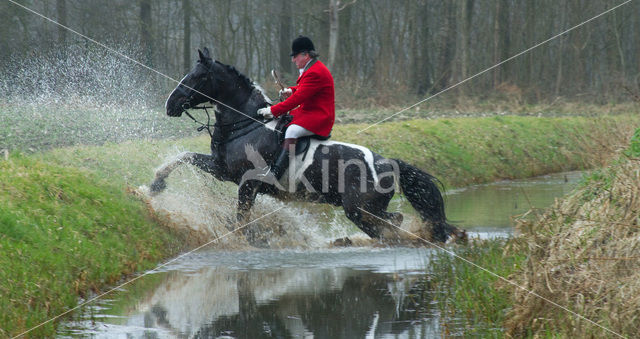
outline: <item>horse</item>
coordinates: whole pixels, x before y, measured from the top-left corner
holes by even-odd
[[[433,176],[401,160],[387,159],[363,146],[313,138],[298,141],[295,153],[303,152],[292,157],[289,168],[284,175],[287,188],[277,181],[260,178],[260,168],[272,163],[280,148],[286,119],[265,121],[256,111],[271,104],[263,89],[234,68],[211,58],[208,49],[198,50],[199,59],[194,67],[180,82],[167,99],[165,105],[167,116],[178,117],[184,112],[193,119],[188,110],[209,102],[215,106],[215,122],[211,136],[211,154],[183,152],[171,162],[159,168],[150,187],[151,194],[157,194],[166,188],[166,179],[173,170],[182,164],[190,164],[210,174],[217,180],[230,181],[238,185],[237,222],[241,224],[248,222],[257,194],[266,194],[284,201],[302,201],[329,204],[342,207],[348,219],[371,238],[380,239],[383,229],[389,229],[389,225],[400,226],[403,220],[403,214],[386,211],[399,183],[401,191],[426,224],[431,225],[431,239],[443,243],[451,236],[461,238],[465,234],[446,221],[443,197],[438,186],[439,181]],[[254,239],[252,232],[242,230],[250,244]],[[212,125],[204,125],[200,128],[208,128]]]

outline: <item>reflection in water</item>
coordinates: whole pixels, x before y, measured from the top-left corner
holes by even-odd
[[[283,295],[276,301],[260,304],[256,296],[255,279],[262,277],[248,273],[240,274],[237,280],[239,305],[239,314],[222,317],[204,326],[198,331],[197,336],[214,337],[224,333],[244,338],[295,337],[342,338],[357,338],[376,333],[404,333],[411,325],[411,321],[417,318],[416,306],[404,293],[394,294],[391,288],[396,286],[388,276],[365,271],[355,271],[351,269],[343,268],[334,271],[325,270],[318,273],[325,276],[309,282],[307,293],[288,292]],[[326,284],[322,279],[327,277],[331,280],[342,280],[336,285]]]
[[[153,291],[128,307],[121,314],[109,314],[110,305],[103,304],[96,314],[77,315],[76,321],[65,324],[59,332],[59,336],[75,336],[111,337],[121,335],[128,338],[167,337],[186,337],[207,338],[225,336],[240,338],[286,338],[301,337],[330,338],[379,337],[384,334],[393,334],[402,337],[419,337],[438,334],[440,330],[436,315],[430,310],[423,277],[426,265],[427,250],[421,249],[394,249],[376,250],[348,249],[315,252],[321,259],[310,267],[304,264],[314,253],[269,251],[225,253],[219,252],[204,252],[178,263],[162,273],[164,279]],[[251,257],[243,266],[230,269],[227,265],[239,256]],[[280,268],[281,265],[299,265],[303,267]],[[117,298],[126,298],[126,292],[121,292]],[[208,266],[217,263],[216,267]]]
[[[75,314],[73,320],[60,325],[58,337],[135,338],[411,338],[441,337],[446,330],[440,326],[439,315],[430,296],[429,280],[425,277],[431,250],[414,248],[383,248],[354,248],[309,250],[203,251],[186,256],[166,267],[160,272],[146,276],[110,296],[112,300],[101,299]],[[531,207],[544,208],[567,192],[581,174],[575,172],[557,176],[549,176],[528,180],[475,186],[447,193],[447,213],[453,222],[467,228],[472,235],[499,236],[510,233],[510,217],[524,212]]]

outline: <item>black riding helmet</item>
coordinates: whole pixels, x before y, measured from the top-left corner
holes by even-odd
[[[311,40],[307,37],[301,35],[292,41],[292,53],[289,55],[292,56],[292,57],[302,52],[314,51],[316,49],[315,48]]]

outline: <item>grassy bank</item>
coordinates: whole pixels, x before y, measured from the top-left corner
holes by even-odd
[[[32,157],[12,156],[9,160],[0,162],[0,223],[2,227],[0,240],[0,337],[16,335],[76,305],[78,295],[86,295],[118,281],[123,275],[149,268],[162,258],[178,251],[182,245],[179,237],[164,229],[160,229],[141,203],[125,192],[122,186],[111,184],[86,171],[54,165],[37,160]],[[53,322],[30,333],[29,337],[50,336],[55,327]]]
[[[357,134],[361,130],[369,126],[364,124],[335,126],[334,139],[365,145],[387,157],[404,159],[436,176],[449,185],[457,187],[503,179],[531,177],[548,173],[585,169],[604,165],[616,149],[626,144],[628,137],[640,120],[637,116],[609,116],[593,118],[583,117],[541,118],[531,117],[506,116],[502,117],[425,120],[413,120],[388,123],[376,126]]]
[[[27,156],[14,155],[7,161],[0,162],[0,199],[2,232],[0,236],[0,307],[11,310],[0,317],[0,335],[16,334],[75,305],[77,295],[113,284],[122,274],[142,270],[178,249],[180,240],[160,226],[151,218],[143,203],[126,194],[126,187],[147,184],[152,180],[155,168],[171,156],[185,150],[209,153],[209,137],[203,136],[181,139],[151,139],[96,146],[72,146]],[[402,158],[436,175],[451,187],[506,178],[526,177],[545,173],[585,168],[605,163],[614,149],[626,139],[632,125],[638,124],[639,118],[622,116],[587,118],[582,117],[568,118],[503,117],[401,121],[384,124],[356,134],[367,125],[337,125],[333,139],[365,145],[384,156]],[[54,325],[48,324],[38,335],[51,333]]]

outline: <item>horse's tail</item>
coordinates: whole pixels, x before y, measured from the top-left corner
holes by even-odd
[[[456,227],[447,223],[446,218],[443,198],[440,190],[438,184],[444,189],[444,185],[435,177],[401,160],[393,159],[398,163],[400,175],[399,179],[401,190],[413,207],[420,215],[423,221],[431,223],[432,227],[432,236],[434,240],[444,242],[451,233],[462,234]]]

